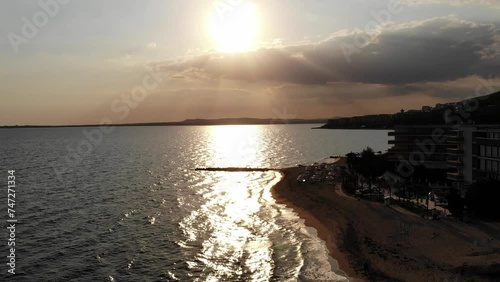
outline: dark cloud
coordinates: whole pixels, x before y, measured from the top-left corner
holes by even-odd
[[[325,84],[331,82],[350,82],[376,84],[401,85],[415,83],[448,81],[475,75],[485,76],[492,75],[498,77],[500,73],[500,31],[494,24],[481,24],[460,20],[455,17],[445,17],[403,24],[386,24],[366,33],[358,31],[344,31],[333,34],[327,39],[319,43],[273,49],[263,49],[250,53],[215,55],[207,55],[170,63],[168,69],[179,72],[194,69],[213,78],[223,78],[248,81],[276,81],[300,84]]]

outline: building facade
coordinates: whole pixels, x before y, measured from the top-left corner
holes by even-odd
[[[388,150],[389,160],[394,162],[396,168],[400,168],[402,162],[407,162],[412,166],[421,165],[426,169],[425,173],[434,173],[438,171],[438,175],[443,175],[439,172],[444,172],[444,178],[450,186],[464,193],[469,186],[479,181],[488,180],[495,180],[500,181],[500,125],[476,125],[472,124],[455,127],[448,125],[426,125],[396,126],[393,132],[388,133],[395,138],[388,143],[394,146]],[[408,179],[406,175],[396,169],[399,174]]]
[[[496,125],[463,125],[458,128],[448,137],[451,144],[448,150],[448,165],[450,169],[447,175],[448,180],[452,182],[453,186],[463,192],[469,186],[479,181],[490,180],[500,180],[500,126]]]
[[[395,138],[388,143],[394,145],[388,151],[390,161],[396,162],[396,166],[399,166],[398,163],[407,161],[413,166],[422,166],[428,169],[436,169],[447,170],[447,152],[450,145],[447,137],[450,133],[453,127],[445,125],[396,125],[393,132],[389,132],[389,135]]]
[[[474,133],[473,152],[474,156],[473,161],[473,172],[475,181],[489,179],[500,180],[500,125],[495,127],[478,127]]]

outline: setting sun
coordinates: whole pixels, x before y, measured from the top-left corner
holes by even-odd
[[[209,31],[217,51],[227,53],[232,53],[249,51],[257,47],[257,38],[259,27],[257,13],[255,5],[247,1],[236,6],[227,6],[224,10],[220,10],[212,16],[209,26]]]

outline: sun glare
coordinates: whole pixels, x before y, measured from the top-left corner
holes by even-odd
[[[229,125],[225,126],[219,126],[209,127],[211,139],[208,145],[211,149],[212,154],[212,161],[211,165],[215,167],[257,167],[262,166],[262,145],[261,138],[263,138],[262,133],[262,127],[255,125]]]
[[[218,10],[212,17],[210,22],[209,31],[217,51],[227,53],[233,53],[249,51],[255,49],[257,46],[257,38],[259,27],[256,6],[249,2],[244,2],[234,6],[227,6],[223,9]]]

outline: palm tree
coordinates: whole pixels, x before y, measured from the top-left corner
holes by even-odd
[[[349,169],[354,170],[358,169],[359,159],[355,153],[351,152],[346,155],[347,159],[347,161],[346,162],[349,168]]]
[[[372,189],[373,183],[377,177],[381,176],[386,170],[388,165],[386,159],[384,155],[376,155],[372,148],[368,147],[363,150],[360,156],[352,152],[346,155],[347,159],[347,165],[349,169],[349,180],[353,185],[358,185],[359,175],[361,175],[368,182],[370,191]]]
[[[362,151],[360,160],[359,161],[359,171],[364,178],[368,180],[369,188],[371,191],[373,182],[376,178],[380,176],[386,171],[387,167],[387,162],[384,156],[380,154],[376,155],[372,148],[368,147]]]
[[[359,171],[364,178],[364,179],[368,181],[370,191],[372,188],[372,184],[374,176],[375,163],[375,159],[376,161],[374,150],[369,147],[368,147],[362,151],[361,156],[360,162]]]

